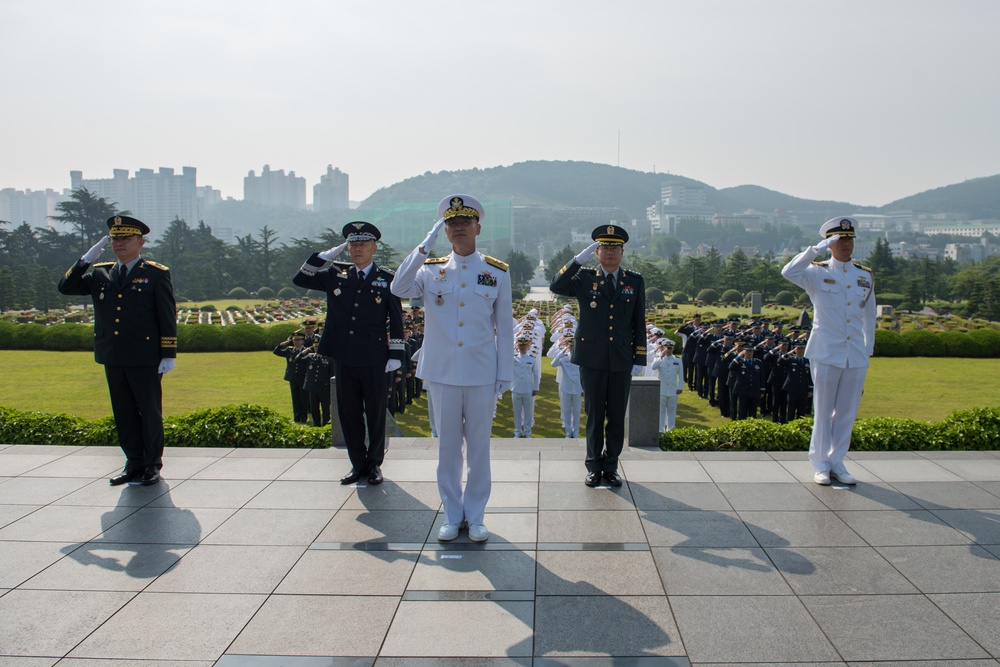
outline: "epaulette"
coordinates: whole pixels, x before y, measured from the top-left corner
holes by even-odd
[[[377,268],[379,271],[388,275],[392,276],[396,275],[394,271],[381,266]]]
[[[506,272],[508,269],[508,264],[500,260],[484,254],[484,258],[487,263],[501,270]]]
[[[445,263],[449,261],[449,257],[445,256],[447,257],[429,258],[424,261],[424,264],[434,264]]]
[[[151,266],[160,270],[165,271],[169,271],[169,268],[166,266],[157,262],[149,260],[145,260],[145,265]]]
[[[107,267],[112,266],[117,262],[112,262],[108,261],[110,262],[102,262],[96,263],[92,265],[94,268],[101,267]]]
[[[873,273],[872,269],[869,267],[862,264],[858,262],[852,262],[854,266],[870,273]]]
[[[822,261],[816,261],[812,262],[813,265],[822,266],[828,266],[829,264],[829,260],[826,260]]]
[[[578,272],[579,273],[589,273],[595,275],[597,274],[597,270],[596,268],[586,267],[581,267]]]

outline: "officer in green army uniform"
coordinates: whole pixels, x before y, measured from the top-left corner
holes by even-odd
[[[128,483],[150,485],[159,482],[164,442],[161,378],[174,368],[177,346],[176,307],[169,268],[141,257],[140,251],[151,228],[134,217],[121,215],[108,218],[109,235],[102,238],[75,263],[58,283],[58,290],[65,295],[88,295],[92,298],[95,316],[94,335],[95,361],[104,366],[120,445],[127,458],[122,473],[109,479],[112,486]],[[109,241],[118,261],[94,263]]]

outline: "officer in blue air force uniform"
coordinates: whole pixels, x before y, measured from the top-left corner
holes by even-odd
[[[365,477],[370,484],[379,484],[384,480],[381,471],[385,449],[385,420],[387,401],[386,374],[401,368],[404,346],[401,301],[389,290],[395,274],[373,263],[381,233],[372,223],[357,221],[346,224],[342,231],[345,243],[310,257],[292,279],[296,286],[324,291],[327,295],[327,317],[317,352],[333,359],[336,379],[338,412],[353,469],[340,480],[343,485],[352,484]],[[323,268],[326,262],[334,259],[347,248],[353,265],[347,270]],[[367,420],[369,446],[365,448],[365,424]]]
[[[128,483],[154,484],[160,480],[164,442],[161,377],[174,368],[177,346],[176,307],[169,268],[143,258],[139,254],[151,229],[137,218],[121,215],[108,218],[109,235],[102,238],[73,265],[59,282],[58,289],[64,295],[91,295],[95,314],[94,339],[95,361],[104,365],[119,442],[127,459],[122,473],[110,479],[112,486]],[[103,251],[109,239],[117,261],[92,264]]]
[[[620,267],[624,246],[628,239],[627,231],[613,224],[596,228],[591,235],[594,242],[561,269],[551,282],[550,289],[554,294],[576,298],[579,303],[580,317],[571,361],[579,366],[584,395],[584,406],[587,417],[586,433],[587,449],[585,485],[592,487],[598,486],[603,478],[612,486],[622,486],[618,470],[618,460],[624,445],[625,416],[632,376],[640,374],[646,365],[645,286],[641,274]],[[600,264],[598,268],[583,268],[583,265],[596,255]]]
[[[492,417],[498,396],[510,389],[513,378],[513,313],[508,264],[475,250],[485,212],[481,203],[469,195],[454,195],[445,198],[438,204],[439,219],[425,239],[400,263],[391,291],[402,298],[424,298],[425,336],[416,373],[427,385],[439,442],[437,477],[445,517],[437,538],[442,541],[454,540],[466,524],[471,541],[486,541],[490,534],[483,521],[491,489],[490,452]],[[428,257],[443,227],[452,251],[441,258]],[[467,459],[467,483],[462,488],[464,440]]]
[[[847,453],[869,363],[869,358],[873,353],[876,310],[872,269],[851,260],[854,248],[857,221],[849,216],[828,220],[820,229],[822,241],[798,254],[783,267],[782,276],[806,291],[814,307],[814,320],[804,355],[809,359],[813,382],[814,424],[810,445],[809,458],[814,470],[814,482],[828,486],[833,478],[843,484],[854,485],[855,479],[846,469],[843,460]],[[816,263],[815,258],[829,248],[833,258]]]

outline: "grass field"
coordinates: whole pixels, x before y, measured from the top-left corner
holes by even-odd
[[[859,417],[888,416],[936,422],[956,410],[1000,405],[1000,359],[886,358],[875,358],[869,371]],[[289,390],[282,378],[285,361],[269,352],[243,353],[205,353],[180,355],[176,369],[164,379],[164,413],[171,417],[204,408],[243,403],[266,406],[291,417]],[[70,414],[91,419],[111,414],[103,367],[95,363],[90,352],[0,351],[0,405],[23,410]],[[545,362],[533,433],[537,437],[562,437],[554,369]],[[714,427],[726,423],[713,408],[690,392],[683,392],[678,409],[678,426]],[[421,399],[396,418],[406,435],[429,435],[425,400]],[[498,407],[493,433],[498,437],[511,436],[514,428],[508,392]]]

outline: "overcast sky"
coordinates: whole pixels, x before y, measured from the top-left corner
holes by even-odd
[[[687,176],[720,188],[751,183],[800,197],[878,206],[920,191],[1000,172],[999,2],[992,0],[551,0],[321,0],[173,0],[157,3],[131,0],[0,0],[0,188],[69,188],[69,170],[83,170],[85,178],[109,178],[113,169],[196,166],[200,183],[242,199],[242,177],[267,165],[306,177],[308,195],[329,163],[350,174],[352,200],[423,172],[492,167],[530,160],[577,160]]]

